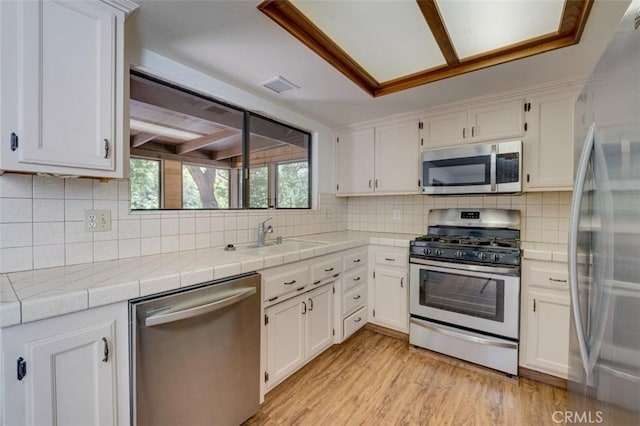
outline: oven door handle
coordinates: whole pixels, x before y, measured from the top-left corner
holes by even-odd
[[[479,344],[510,349],[518,349],[518,344],[504,341],[498,341],[473,335],[469,335],[438,327],[429,323],[411,318],[409,321],[419,326],[426,328],[434,332]]]

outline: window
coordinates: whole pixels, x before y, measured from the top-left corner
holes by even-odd
[[[209,97],[132,70],[130,82],[131,207],[135,210],[178,209],[301,208],[311,208],[310,198],[310,134],[282,123],[217,101]]]
[[[131,158],[130,163],[131,187],[131,209],[159,209],[161,205],[160,180],[160,161],[138,158]]]

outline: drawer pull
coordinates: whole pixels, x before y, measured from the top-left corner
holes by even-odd
[[[297,288],[296,291],[298,291],[298,292],[302,290],[304,290],[305,287],[303,286],[304,287]]]
[[[339,277],[340,273],[337,273],[333,275],[333,278],[335,278]]]
[[[105,336],[102,339],[104,346],[104,353],[103,351],[104,356],[102,360],[104,363],[108,362],[109,354],[109,349],[108,342]]]
[[[331,272],[335,269],[332,267],[331,268],[325,269],[323,270],[326,272]]]
[[[287,285],[292,285],[296,283],[297,281],[295,280],[293,280],[289,282],[285,282],[282,284]]]
[[[567,279],[557,279],[549,277],[549,281],[556,282],[567,283]]]
[[[359,323],[362,319],[363,318],[359,317],[353,321],[356,323]]]
[[[386,258],[385,256],[385,261],[395,262],[397,260],[394,258]]]
[[[278,299],[278,296],[270,298],[269,297],[268,302],[270,302],[274,301]]]
[[[322,281],[320,280],[316,280],[318,281],[314,281],[313,284],[314,285],[316,285],[320,283]]]
[[[305,315],[307,312],[307,305],[303,300],[302,304],[304,307],[304,312],[303,310],[302,315]]]
[[[358,259],[353,260],[353,263],[357,263],[361,262],[361,259],[358,258]]]
[[[354,301],[355,300],[357,300],[361,298],[361,295],[357,294],[359,295],[353,296]]]
[[[359,276],[354,278],[353,277],[353,281],[358,281],[362,278]]]

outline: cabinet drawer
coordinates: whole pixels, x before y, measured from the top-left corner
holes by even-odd
[[[408,248],[406,253],[402,253],[390,251],[377,251],[375,255],[375,261],[377,265],[395,266],[400,267],[406,268],[408,263]]]
[[[367,254],[365,249],[349,254],[345,255],[343,261],[343,271],[347,271],[351,269],[366,265]]]
[[[346,291],[361,284],[366,283],[367,272],[366,268],[363,266],[356,269],[348,272],[344,274],[343,279],[343,290]]]
[[[362,327],[367,323],[367,311],[366,307],[363,307],[358,310],[343,320],[343,334],[345,339]]]
[[[313,265],[311,269],[311,281],[313,284],[317,284],[329,278],[337,278],[342,271],[342,257],[334,257],[324,261],[323,261]]]
[[[308,266],[298,267],[282,273],[269,276],[263,277],[264,286],[263,288],[265,301],[274,301],[282,295],[295,291],[301,291],[309,285],[308,272]]]
[[[532,286],[543,287],[568,290],[568,265],[565,263],[560,263],[537,261],[525,261],[523,264],[523,280],[527,285]]]
[[[347,314],[357,308],[364,305],[366,302],[367,290],[365,284],[362,284],[344,293],[343,298],[343,315]]]

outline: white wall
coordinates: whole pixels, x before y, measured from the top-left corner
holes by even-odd
[[[237,88],[214,77],[188,67],[137,45],[132,41],[128,41],[126,48],[126,54],[131,67],[149,73],[158,77],[212,96],[214,98],[283,122],[302,129],[311,132],[313,137],[312,144],[313,193],[324,192],[333,192],[335,187],[334,168],[334,133],[329,127],[253,94]]]

